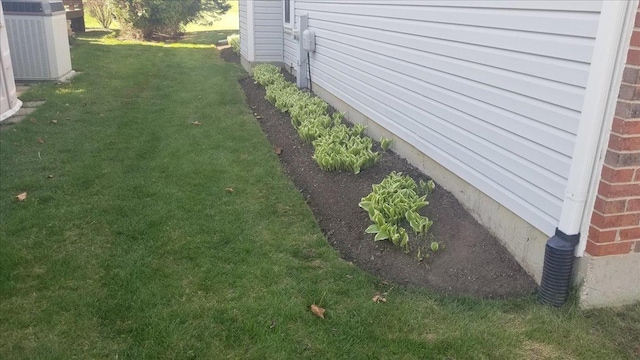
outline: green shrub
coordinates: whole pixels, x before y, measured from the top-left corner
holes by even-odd
[[[206,17],[214,19],[228,11],[232,7],[226,0],[111,0],[116,17],[126,35],[133,37],[149,39],[158,36],[167,36],[172,37],[177,35],[185,25],[191,22],[202,20]]]
[[[239,54],[240,52],[240,35],[238,34],[234,34],[227,37],[227,41],[229,45],[235,53]]]
[[[110,0],[85,0],[84,5],[89,14],[97,20],[103,28],[108,29],[112,22],[114,15],[113,9],[111,5]]]

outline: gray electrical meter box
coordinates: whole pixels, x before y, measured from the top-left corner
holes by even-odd
[[[303,31],[302,38],[302,43],[303,49],[310,52],[314,52],[316,47],[315,34],[314,30],[307,29]]]

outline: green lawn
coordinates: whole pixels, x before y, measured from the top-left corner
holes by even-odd
[[[237,65],[224,63],[211,46],[185,43],[168,45],[120,41],[95,34],[80,36],[73,50],[73,65],[80,73],[71,84],[35,86],[22,100],[47,100],[31,118],[0,133],[0,359],[77,358],[137,359],[142,358],[325,359],[547,359],[636,359],[640,340],[640,306],[611,310],[582,311],[571,305],[559,310],[539,305],[532,299],[489,301],[436,295],[428,291],[385,284],[341,259],[325,240],[303,198],[282,172],[277,158],[247,106],[236,79],[244,73]],[[315,317],[308,309],[314,302],[327,309],[326,320]],[[371,300],[375,293],[389,291],[387,303],[376,304]],[[25,190],[29,196],[20,203],[13,198]]]
[[[188,24],[184,29],[188,32],[201,32],[224,31],[228,31],[231,33],[238,33],[239,25],[239,17],[238,0],[228,0],[228,1],[232,8],[218,19],[207,18],[203,23],[202,21]],[[85,11],[85,25],[87,29],[101,29],[102,27],[98,21]],[[113,21],[110,27],[112,29],[119,29],[119,25],[117,21]]]

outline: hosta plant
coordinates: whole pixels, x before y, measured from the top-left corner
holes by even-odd
[[[422,192],[422,196],[418,194],[418,186],[412,178],[399,172],[391,172],[381,183],[373,185],[373,191],[361,200],[359,206],[367,211],[370,218],[374,223],[366,229],[367,233],[375,234],[374,240],[376,241],[388,239],[405,250],[409,250],[408,236],[404,227],[407,223],[416,235],[426,235],[433,222],[417,212],[429,203],[425,199],[435,187],[433,181],[424,182],[424,187],[430,192]]]
[[[388,138],[382,137],[380,140],[380,144],[382,149],[385,151],[387,151],[390,147],[392,144],[393,140]]]
[[[227,41],[229,45],[235,53],[239,54],[240,52],[240,35],[238,34],[234,34],[227,37]]]
[[[274,65],[266,64],[263,64],[256,66],[252,69],[252,73],[254,80],[261,85],[266,87],[277,82],[286,82],[283,75],[280,72],[280,68]]]
[[[379,158],[379,153],[371,151],[373,143],[370,138],[359,135],[360,129],[353,128],[349,128],[342,123],[329,129],[325,134],[314,141],[313,144],[315,149],[313,157],[321,168],[328,171],[334,171],[338,170],[351,171],[357,174],[363,169],[371,166],[377,162]]]

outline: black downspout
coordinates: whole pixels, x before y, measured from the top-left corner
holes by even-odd
[[[571,285],[573,266],[575,257],[574,254],[575,248],[579,242],[580,234],[568,235],[557,229],[555,235],[548,240],[545,249],[545,254],[541,284],[538,291],[538,299],[541,303],[557,307],[562,306],[567,300]]]

